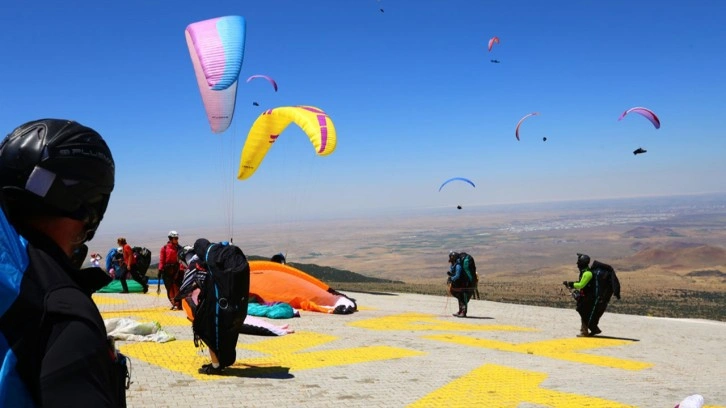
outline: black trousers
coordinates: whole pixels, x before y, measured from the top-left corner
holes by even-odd
[[[129,269],[124,265],[120,265],[121,271],[121,275],[120,279],[123,293],[129,293],[128,286],[126,280],[126,276],[127,272],[129,272],[133,280],[137,282],[142,285],[145,294],[148,290],[148,279],[140,274],[135,264]]]
[[[459,308],[459,312],[466,313],[469,300],[472,298],[473,288],[465,287],[458,288],[452,286],[450,289],[450,293],[458,300]]]
[[[577,310],[580,315],[582,324],[591,330],[598,328],[599,321],[605,312],[609,303],[611,295],[610,296],[600,297],[593,299],[582,298],[578,301]]]

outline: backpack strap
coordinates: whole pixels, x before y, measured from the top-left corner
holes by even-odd
[[[219,292],[212,269],[211,264],[209,261],[209,255],[212,248],[217,243],[213,243],[209,245],[205,254],[205,261],[207,268],[209,274],[212,279],[207,281],[207,284],[211,283],[214,285],[215,297],[215,340],[216,342],[215,349],[219,351],[219,313],[220,307],[219,300]]]

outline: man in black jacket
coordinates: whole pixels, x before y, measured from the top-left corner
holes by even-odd
[[[91,298],[91,294],[108,283],[111,278],[100,268],[79,269],[88,249],[84,243],[91,240],[106,210],[115,181],[115,166],[110,150],[104,140],[95,130],[69,120],[45,119],[23,124],[5,138],[0,147],[0,250],[3,254],[0,265],[0,406],[68,406],[125,407],[125,386],[119,356],[108,340],[102,316]]]

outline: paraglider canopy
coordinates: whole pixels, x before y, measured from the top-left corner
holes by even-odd
[[[633,113],[637,113],[641,115],[650,121],[656,129],[660,129],[660,121],[656,114],[648,108],[640,107],[634,107],[627,110],[620,116],[618,120],[622,120],[625,116],[632,112]]]
[[[227,16],[193,23],[187,26],[185,33],[186,40],[198,85],[211,129],[215,133],[222,133],[228,128],[233,118],[237,91],[238,78],[242,64],[244,55],[246,25],[243,16]]]
[[[294,123],[302,129],[310,140],[318,156],[327,156],[335,150],[336,144],[336,132],[332,121],[326,113],[317,107],[309,106],[286,106],[266,110],[259,116],[250,129],[242,151],[237,179],[245,180],[254,174],[271,147],[290,124]]]
[[[247,78],[246,82],[248,83],[250,82],[254,79],[261,78],[266,80],[272,85],[275,92],[277,92],[278,88],[278,86],[275,80],[269,76],[265,75],[256,74],[251,76]]]
[[[491,38],[488,43],[488,51],[491,51],[494,44],[499,44],[500,41],[498,37],[496,36],[495,36]]]
[[[529,117],[539,115],[539,112],[533,112],[526,115],[519,120],[515,128],[515,136],[518,141],[520,140],[519,133],[519,129],[522,123]]]
[[[438,190],[440,192],[444,186],[453,181],[462,181],[469,184],[473,187],[475,187],[475,184],[470,180],[466,178],[462,177],[453,177],[443,182],[440,186]]]

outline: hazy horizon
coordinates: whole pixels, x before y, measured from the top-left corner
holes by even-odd
[[[428,248],[424,257],[430,258],[432,264],[444,263],[440,258],[450,250],[462,249],[481,252],[482,256],[493,250],[491,239],[506,237],[506,247],[516,249],[517,245],[522,245],[522,250],[532,250],[527,237],[534,233],[537,239],[551,237],[550,241],[562,240],[563,253],[589,251],[596,253],[597,245],[584,241],[580,245],[571,238],[563,240],[562,233],[594,238],[599,234],[587,234],[576,230],[593,231],[615,228],[624,230],[643,225],[652,225],[669,221],[675,217],[726,213],[726,193],[711,194],[628,198],[621,199],[564,201],[533,204],[471,206],[459,211],[454,208],[413,210],[404,212],[391,211],[373,215],[283,222],[259,222],[236,225],[234,241],[249,255],[269,256],[279,252],[287,253],[289,261],[338,267],[373,276],[378,263],[391,257],[405,265],[404,258],[416,255],[421,248]],[[176,229],[180,235],[180,245],[192,244],[195,238],[203,237],[213,240],[228,240],[225,229],[218,226],[186,226]],[[147,246],[152,252],[154,258],[158,258],[158,251],[166,241],[167,230],[146,230],[124,235],[131,245]],[[104,255],[111,248],[116,246],[115,241],[120,234],[106,228],[100,231],[89,246]],[[553,253],[552,259],[560,257]]]

